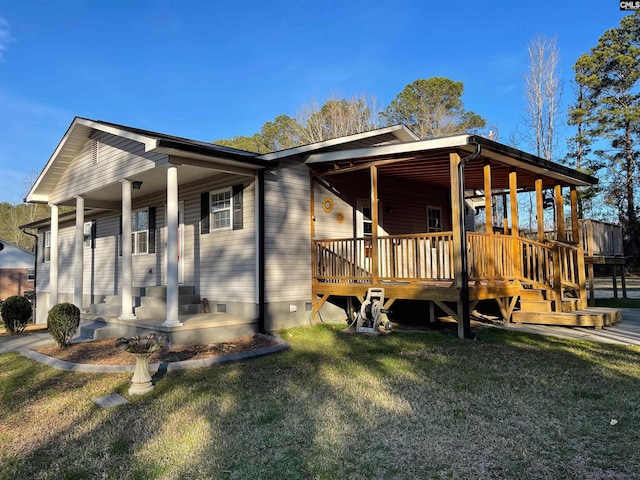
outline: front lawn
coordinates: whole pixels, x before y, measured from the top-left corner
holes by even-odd
[[[481,330],[477,341],[463,341],[444,333],[396,333],[375,338],[341,334],[337,327],[321,325],[282,332],[293,348],[283,353],[231,365],[169,373],[156,379],[156,390],[144,397],[130,397],[129,405],[103,410],[93,404],[91,398],[115,392],[126,395],[130,374],[84,374],[54,370],[13,354],[0,354],[0,479],[186,478],[191,479],[401,479],[538,479],[542,478],[629,479],[640,477],[640,348],[581,342],[493,329]]]

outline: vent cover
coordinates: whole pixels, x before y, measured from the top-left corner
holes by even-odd
[[[97,139],[93,139],[92,148],[92,162],[93,166],[98,164],[99,156],[99,140]]]

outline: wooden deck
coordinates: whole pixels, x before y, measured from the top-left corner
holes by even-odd
[[[469,299],[473,307],[479,300],[495,300],[507,324],[511,321],[596,327],[613,323],[619,316],[602,316],[603,312],[587,311],[585,260],[583,246],[549,240],[543,243],[511,235],[475,233],[467,233]],[[316,240],[313,245],[313,291],[315,302],[313,306],[314,314],[330,296],[355,297],[361,301],[365,296],[368,288],[385,288],[386,308],[398,299],[430,301],[455,318],[459,315],[457,307],[461,298],[462,284],[455,274],[456,269],[452,231],[428,234],[381,236],[375,238],[357,238]],[[540,298],[530,300],[531,292]]]

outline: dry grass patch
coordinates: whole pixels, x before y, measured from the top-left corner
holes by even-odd
[[[640,471],[640,411],[637,407],[637,393],[640,388],[640,349],[541,337],[505,331],[485,330],[475,342],[463,341],[446,334],[393,334],[376,338],[342,335],[335,327],[323,326],[287,330],[282,337],[291,343],[290,351],[238,364],[169,373],[156,378],[156,390],[116,409],[102,410],[92,404],[90,398],[115,391],[125,393],[129,376],[80,374],[54,371],[14,354],[0,355],[0,397],[5,408],[0,415],[0,439],[3,445],[14,445],[29,434],[17,450],[2,449],[0,461],[0,479],[108,478],[119,479],[175,478],[208,479],[282,478],[355,479],[424,478],[435,479],[540,479],[545,478],[634,479]]]

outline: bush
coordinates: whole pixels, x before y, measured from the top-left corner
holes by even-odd
[[[4,324],[7,331],[12,334],[17,334],[22,332],[26,328],[27,322],[32,318],[32,305],[26,298],[19,296],[11,296],[2,303],[1,313]]]
[[[53,306],[48,314],[47,320],[49,333],[60,347],[65,348],[71,344],[71,340],[76,332],[80,322],[80,312],[79,308],[72,304],[68,303],[61,303]]]

